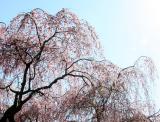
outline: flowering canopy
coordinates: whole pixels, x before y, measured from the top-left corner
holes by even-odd
[[[0,105],[4,115],[0,121],[1,122],[5,122],[8,120],[9,122],[20,121],[24,121],[27,119],[33,119],[37,121],[54,121],[52,120],[66,121],[70,114],[72,119],[76,115],[84,121],[89,118],[92,120],[101,121],[105,119],[104,116],[109,118],[107,119],[111,121],[123,121],[125,119],[133,118],[135,111],[138,107],[133,110],[133,103],[138,100],[137,94],[133,94],[138,88],[136,83],[143,85],[145,95],[148,95],[148,90],[145,86],[152,77],[148,77],[154,75],[154,66],[151,60],[146,57],[142,57],[137,60],[134,65],[123,69],[120,68],[108,61],[103,56],[101,47],[99,43],[98,38],[93,28],[86,22],[81,20],[74,14],[67,9],[63,9],[54,16],[48,14],[44,11],[40,9],[35,9],[30,12],[20,14],[13,19],[7,27],[4,23],[0,23],[0,69],[1,73],[0,78],[0,83],[1,101]],[[129,112],[127,118],[125,118],[126,112]],[[84,112],[87,116],[81,116]]]

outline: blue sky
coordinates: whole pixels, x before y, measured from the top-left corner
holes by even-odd
[[[20,12],[26,12],[31,10],[35,8],[40,8],[44,10],[53,15],[63,8],[68,8],[79,16],[79,18],[86,20],[93,26],[94,26],[99,36],[102,45],[104,49],[104,53],[107,59],[111,61],[121,67],[125,67],[133,64],[135,60],[139,57],[143,55],[151,57],[155,62],[158,70],[160,67],[160,47],[159,49],[160,41],[160,0],[42,0],[18,0],[2,0],[0,6],[0,20],[7,23]],[[157,81],[157,87],[155,91],[157,91],[156,97],[157,103],[160,101],[160,98],[158,94],[160,85]]]

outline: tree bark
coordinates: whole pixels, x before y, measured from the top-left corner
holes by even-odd
[[[7,113],[6,111],[3,116],[0,120],[0,122],[15,122],[14,118],[15,114],[11,114],[13,115],[9,114],[10,112]]]
[[[98,109],[96,109],[96,116],[97,122],[101,122],[101,117],[100,113]]]
[[[15,119],[14,118],[16,114],[17,113],[21,110],[21,106],[15,107],[17,106],[12,105],[14,106],[12,106],[6,110],[6,111],[3,116],[0,120],[0,122],[15,122]]]

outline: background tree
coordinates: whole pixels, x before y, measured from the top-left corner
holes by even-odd
[[[142,56],[136,61],[134,65],[123,69],[118,68],[114,64],[105,62],[99,64],[94,66],[99,68],[94,69],[95,74],[94,75],[94,86],[88,89],[88,86],[78,89],[81,91],[75,92],[75,90],[68,94],[64,102],[63,106],[66,106],[66,110],[67,120],[84,121],[107,122],[105,121],[112,122],[145,122],[156,121],[157,117],[159,116],[159,112],[156,112],[153,104],[150,97],[153,95],[149,94],[150,90],[147,86],[151,86],[150,81],[154,79],[154,70],[153,72],[154,67],[153,63],[150,58]]]

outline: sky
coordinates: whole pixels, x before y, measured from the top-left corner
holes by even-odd
[[[143,56],[147,56],[152,58],[156,65],[158,70],[160,67],[160,34],[160,0],[25,0],[21,1],[15,0],[2,0],[0,6],[0,21],[6,22],[8,24],[10,20],[18,14],[22,12],[26,12],[30,11],[35,8],[40,8],[46,11],[51,14],[55,14],[63,8],[67,8],[71,11],[75,13],[81,19],[87,20],[95,29],[98,35],[103,48],[104,48],[104,53],[107,59],[119,66],[123,68],[131,65],[135,62],[138,57]],[[155,98],[158,105],[160,102],[160,96],[157,94],[160,93],[160,83],[156,82],[155,94]]]

